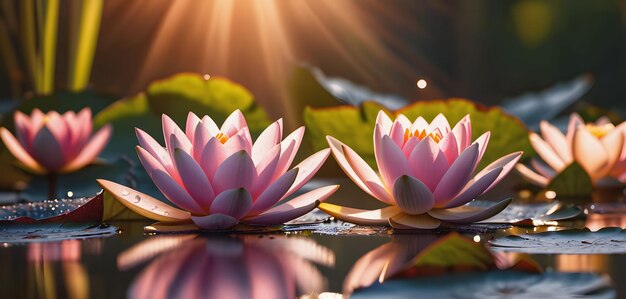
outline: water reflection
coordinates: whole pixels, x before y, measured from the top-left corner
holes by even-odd
[[[316,264],[328,267],[334,267],[335,257],[333,252],[308,238],[278,236],[247,236],[229,237],[225,236],[205,238],[187,236],[188,240],[174,239],[168,236],[153,237],[129,249],[118,256],[118,268],[127,269],[153,256],[156,251],[161,253],[158,257],[148,264],[131,284],[127,296],[132,298],[294,298],[298,295],[312,293],[318,294],[326,289],[327,281],[317,268]],[[139,254],[142,248],[146,255]]]

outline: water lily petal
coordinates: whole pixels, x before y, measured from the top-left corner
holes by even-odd
[[[251,191],[255,179],[257,175],[253,162],[247,152],[242,150],[225,159],[223,163],[216,169],[212,183],[215,193],[218,194],[229,189],[240,188],[244,188]]]
[[[181,149],[176,149],[174,155],[174,159],[176,167],[181,178],[182,183],[186,190],[197,203],[201,207],[208,212],[208,209],[211,205],[215,197],[213,189],[206,175],[198,163],[187,153]]]
[[[210,208],[211,214],[224,214],[239,219],[246,215],[250,210],[252,206],[252,198],[249,192],[244,188],[236,188],[223,191],[216,196]]]
[[[0,137],[9,151],[10,151],[13,156],[27,167],[33,171],[37,173],[43,173],[46,171],[22,146],[18,141],[6,128],[2,127],[0,130]]]
[[[407,158],[408,160],[409,156],[414,149],[420,141],[417,137],[414,136],[409,138],[402,148],[402,151]]]
[[[201,121],[201,119],[194,113],[190,111],[188,114],[187,118],[186,123],[185,133],[188,139],[188,140],[193,141],[195,140],[195,133],[198,126]]]
[[[535,172],[526,166],[522,164],[517,164],[515,168],[522,177],[531,183],[543,187],[547,187],[550,181],[550,179],[539,174]]]
[[[582,125],[584,125],[584,121],[580,115],[576,113],[572,113],[569,119],[566,137],[568,143],[572,148],[573,144],[574,136],[577,128]],[[572,154],[573,156],[573,151]]]
[[[337,162],[342,169],[353,182],[360,188],[367,193],[373,197],[377,198],[365,183],[361,179],[354,169],[345,156],[343,149],[349,147],[345,145],[338,140],[331,136],[326,136],[327,141],[332,152]]]
[[[290,167],[296,155],[301,144],[305,129],[304,125],[293,132],[284,139],[281,143],[281,151],[279,163],[276,171],[274,177],[274,179],[286,172]]]
[[[393,123],[393,122],[386,113],[382,110],[380,110],[377,115],[376,124],[379,125],[384,132],[389,132]]]
[[[434,204],[434,197],[430,190],[424,183],[417,179],[407,175],[403,175],[396,180],[393,187],[393,196],[398,207],[405,213],[411,215],[423,214],[433,208]]]
[[[34,160],[35,159],[46,169],[53,172],[60,170],[62,166],[66,163],[63,152],[62,146],[56,139],[48,128],[48,126],[44,126],[37,134],[34,138],[32,152]]]
[[[187,152],[191,152],[192,145],[190,141],[185,134],[171,118],[164,113],[162,116],[162,122],[164,137],[168,151],[171,153],[172,146],[170,143],[172,139],[172,134],[180,143],[181,148]]]
[[[360,225],[387,225],[389,217],[390,218],[403,212],[398,206],[391,206],[374,210],[367,210],[345,207],[327,203],[323,203],[318,206],[319,209],[341,221],[353,223]]]
[[[463,190],[455,197],[446,203],[442,204],[442,208],[451,208],[460,206],[465,204],[471,201],[477,197],[485,193],[488,189],[496,180],[503,170],[502,166],[492,169],[483,175],[475,177],[467,183]]]
[[[454,208],[444,209],[434,209],[428,212],[429,215],[440,220],[451,223],[460,224],[467,224],[485,220],[494,216],[506,208],[512,200],[511,198],[507,198],[487,207],[466,206],[462,206]]]
[[[476,162],[474,166],[475,171],[476,167],[483,157],[490,139],[490,131],[487,131],[477,138],[477,139],[473,142],[478,144],[479,146],[479,153]]]
[[[293,184],[281,199],[287,198],[290,195],[301,188],[305,184],[310,180],[321,167],[329,155],[330,153],[330,149],[323,149],[312,155],[307,158],[293,168],[298,168],[298,173],[296,178]]]
[[[540,128],[542,135],[547,143],[551,146],[554,151],[561,159],[565,164],[569,165],[573,160],[572,152],[570,144],[567,140],[566,136],[557,128],[543,119],[540,123]]]
[[[474,143],[464,150],[452,164],[443,176],[433,193],[435,197],[435,206],[439,207],[452,198],[467,184],[473,171],[473,166],[475,165],[479,149],[478,144]]]
[[[220,131],[225,133],[227,136],[231,136],[235,134],[243,128],[248,127],[245,118],[242,113],[238,108],[230,114],[226,119],[220,129]]]
[[[419,131],[420,132],[426,130],[426,129],[429,125],[429,124],[422,116],[418,116],[416,120],[413,123],[411,127],[411,132]]]
[[[178,209],[148,195],[117,183],[102,179],[98,179],[97,182],[102,188],[125,206],[135,212],[143,216],[156,221],[167,222],[179,222],[187,220],[191,218],[191,214],[186,211]]]
[[[151,175],[153,170],[160,170],[166,172],[168,172],[161,163],[145,149],[138,145],[136,149],[138,157],[141,163],[148,174]],[[182,179],[181,181],[179,176],[178,179],[174,179],[178,182],[182,184]],[[179,174],[176,172],[177,176]]]
[[[600,140],[605,149],[607,153],[608,160],[607,165],[602,172],[606,174],[611,170],[617,161],[619,159],[624,147],[624,134],[619,130],[615,129],[611,131]]]
[[[264,190],[258,198],[254,201],[253,206],[249,214],[251,215],[255,215],[263,212],[275,205],[283,196],[289,189],[293,184],[298,174],[299,168],[295,168],[288,171],[272,183],[268,188]]]
[[[558,173],[542,161],[538,159],[533,157],[530,162],[531,166],[540,174],[545,177],[552,178]]]
[[[487,189],[483,191],[483,193],[487,192],[493,188],[497,184],[511,171],[521,158],[523,151],[519,151],[507,155],[502,157],[491,163],[477,174],[476,174],[475,178],[478,179],[485,175],[492,170],[496,168],[502,167],[502,170],[498,176],[494,181]]]
[[[138,128],[135,128],[135,132],[140,146],[144,149],[164,166],[168,171],[174,169],[172,160],[169,154],[154,138],[144,131]]]
[[[389,134],[390,137],[399,148],[403,148],[404,144],[405,130],[411,127],[405,127],[398,117],[394,122],[391,128],[391,130]]]
[[[66,166],[62,170],[62,172],[70,172],[81,168],[85,166],[96,159],[98,155],[102,152],[106,146],[111,136],[112,132],[112,126],[109,124],[107,124],[94,134],[87,144],[83,147],[79,154]]]
[[[252,148],[252,158],[256,166],[262,160],[271,148],[280,143],[282,136],[282,119],[280,119],[273,123],[264,130],[259,136],[254,144]]]
[[[342,144],[341,146],[344,156],[350,167],[362,182],[366,185],[372,196],[381,201],[390,204],[395,204],[395,203],[388,190],[384,186],[377,173],[373,171],[369,165],[355,152],[350,148]]]
[[[395,229],[435,229],[439,227],[441,223],[441,221],[432,217],[427,214],[412,215],[401,213],[400,214],[390,217],[388,221],[389,225]]]
[[[16,111],[14,114],[15,130],[15,135],[24,149],[28,152],[31,147],[32,140],[34,137],[34,133],[31,133],[31,122],[29,117],[20,111]]]
[[[244,142],[240,136],[235,136],[231,138],[224,144],[214,137],[211,137],[202,151],[201,158],[198,162],[211,182],[214,183],[215,173],[218,167],[229,157],[239,151],[243,151],[240,145]]]
[[[244,219],[245,222],[254,225],[277,225],[300,217],[308,213],[320,204],[319,203],[327,198],[335,192],[339,188],[338,184],[319,188],[303,194],[287,202],[274,207],[256,216],[248,217]]]
[[[459,154],[459,147],[455,136],[453,131],[444,136],[442,140],[438,143],[440,148],[444,154],[449,165],[457,159]]]
[[[437,143],[430,138],[424,138],[414,149],[408,159],[408,163],[411,171],[412,176],[419,180],[427,186],[429,190],[434,191],[440,181],[448,169],[449,165],[444,153],[440,149]]]
[[[440,113],[432,120],[427,129],[427,132],[432,132],[436,130],[437,129],[444,135],[445,135],[452,130],[451,129],[448,121],[446,117],[441,113]]]
[[[587,172],[594,180],[603,176],[602,170],[608,165],[609,161],[608,153],[602,143],[584,127],[581,126],[576,129],[573,142],[573,150],[574,158]]]
[[[195,126],[195,131],[193,134],[193,139],[189,139],[193,141],[193,145],[191,155],[199,162],[202,158],[202,154],[209,141],[213,137],[205,126],[199,124]]]
[[[253,198],[257,198],[260,193],[264,191],[273,180],[274,175],[279,162],[281,147],[280,143],[273,146],[267,153],[263,160],[259,162],[256,166],[256,171],[258,175],[254,183],[252,194],[253,194]]]
[[[206,213],[204,209],[197,204],[197,203],[186,190],[182,187],[166,172],[157,169],[152,171],[150,176],[158,189],[160,190],[167,199],[177,206],[192,213],[201,215]]]
[[[398,114],[396,118],[396,121],[400,122],[403,128],[403,129],[412,127],[412,123],[406,116],[402,114]],[[391,133],[391,131],[388,132]]]
[[[202,119],[202,125],[208,130],[211,135],[212,136],[213,136],[217,135],[220,131],[219,127],[217,125],[213,120],[213,119],[208,116],[205,115]]]
[[[535,133],[530,133],[529,137],[531,144],[537,153],[547,164],[558,172],[562,171],[567,165],[564,162],[556,153],[549,144],[544,141],[541,137]]]
[[[459,148],[459,153],[466,149],[470,145],[471,141],[471,123],[468,115],[467,115],[457,123],[452,130],[456,139],[456,143],[458,144]]]
[[[383,181],[387,189],[391,189],[395,181],[399,176],[409,174],[411,173],[408,165],[408,161],[398,146],[393,142],[389,136],[385,135],[382,138],[380,147],[381,151],[381,155],[377,159],[379,170],[383,179]]]
[[[212,215],[200,216],[192,216],[191,218],[194,224],[201,228],[208,230],[225,230],[230,228],[238,224],[239,220],[235,218],[228,215],[220,214],[210,214]]]

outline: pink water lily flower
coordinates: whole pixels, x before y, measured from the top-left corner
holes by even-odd
[[[510,203],[510,199],[503,200],[486,207],[464,205],[488,191],[510,172],[521,156],[521,152],[512,153],[497,160],[472,177],[474,172],[484,153],[490,136],[488,131],[473,142],[471,140],[471,123],[468,115],[451,128],[445,116],[439,114],[430,124],[420,116],[413,123],[401,113],[394,122],[382,110],[377,117],[374,133],[375,156],[379,172],[375,172],[355,151],[331,136],[326,138],[337,161],[347,175],[362,189],[373,197],[391,206],[376,210],[362,210],[323,203],[320,209],[341,220],[364,225],[389,225],[399,229],[436,229],[442,222],[463,224],[480,221],[496,215]]]
[[[219,128],[209,116],[198,118],[193,112],[188,114],[185,133],[166,114],[162,117],[165,148],[149,135],[140,129],[135,129],[140,145],[136,148],[140,161],[155,184],[167,199],[179,208],[175,208],[153,198],[112,182],[100,180],[102,186],[128,207],[147,217],[158,221],[171,222],[191,221],[198,227],[210,230],[227,229],[241,222],[253,225],[278,225],[304,215],[337,190],[337,185],[318,188],[285,202],[288,197],[303,186],[318,170],[329,155],[329,149],[321,150],[290,169],[304,134],[304,126],[298,129],[282,140],[283,130],[282,120],[278,120],[267,127],[253,143],[245,118],[240,111],[236,109]]]
[[[611,177],[626,184],[626,121],[616,126],[607,118],[603,117],[593,123],[586,124],[578,114],[574,113],[570,116],[567,131],[564,135],[558,128],[545,121],[540,122],[541,137],[535,133],[530,133],[529,137],[533,147],[543,161],[534,158],[530,163],[534,170],[522,164],[517,165],[516,168],[526,179],[535,184],[546,188],[552,179],[573,162],[577,162],[587,173],[595,184],[607,177]]]
[[[69,110],[63,114],[53,111],[44,114],[40,109],[33,109],[30,117],[18,111],[14,114],[16,137],[5,128],[0,128],[0,136],[9,151],[28,169],[38,174],[51,173],[63,173],[75,171],[94,161],[107,144],[112,132],[111,126],[107,124],[92,136],[92,114],[90,108],[84,108],[78,113]]]

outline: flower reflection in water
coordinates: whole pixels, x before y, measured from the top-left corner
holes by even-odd
[[[155,238],[172,238],[169,236],[160,236],[146,240],[155,246],[154,250],[145,250],[149,256],[159,251],[165,251],[147,266],[133,282],[128,292],[129,298],[295,298],[298,294],[321,293],[326,287],[326,281],[314,264],[332,267],[335,262],[334,252],[317,244],[311,239],[281,236],[264,237],[254,236],[244,236],[236,238],[224,237],[206,239],[196,238],[181,242],[176,246],[172,246],[176,241],[163,239],[156,243]],[[118,266],[122,269],[127,269],[131,265],[147,258],[138,254],[139,245],[146,249],[145,244],[139,244],[118,256]]]

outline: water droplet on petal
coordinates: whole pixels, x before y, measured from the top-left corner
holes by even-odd
[[[128,190],[123,190],[121,193],[122,196],[128,196],[130,194]]]
[[[134,203],[139,203],[141,201],[141,197],[138,195],[137,194],[134,198],[134,202],[133,200]]]
[[[159,208],[155,205],[155,206],[152,207],[151,211],[153,211]]]
[[[164,211],[163,215],[166,216],[170,215],[169,214],[169,212],[168,211]]]

